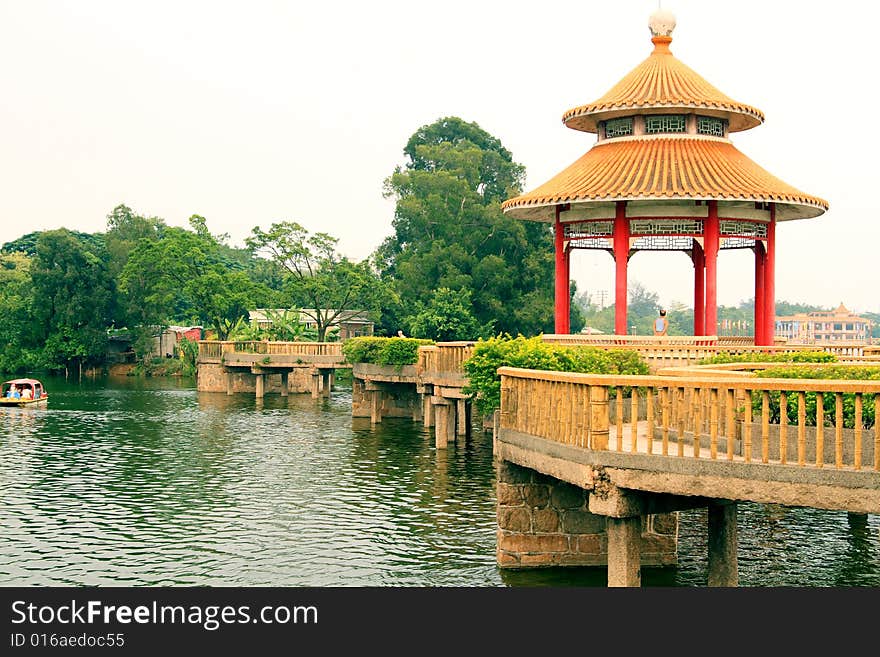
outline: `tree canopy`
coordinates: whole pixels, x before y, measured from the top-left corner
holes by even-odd
[[[301,307],[302,313],[313,320],[317,326],[318,341],[324,340],[330,327],[348,310],[378,311],[388,294],[386,287],[368,261],[354,262],[337,252],[338,239],[324,232],[311,233],[298,223],[289,221],[275,222],[265,231],[257,225],[245,242],[253,253],[267,258],[284,272],[284,299],[289,307]]]
[[[385,195],[396,200],[392,234],[375,253],[380,272],[396,291],[400,302],[386,311],[385,330],[408,327],[422,305],[441,287],[457,293],[469,292],[469,310],[478,323],[494,332],[533,334],[553,331],[553,234],[546,224],[514,220],[501,213],[500,202],[521,192],[524,170],[498,140],[476,124],[448,116],[417,130],[404,147],[405,164],[397,167],[385,182]],[[575,325],[582,324],[579,310],[574,306]]]

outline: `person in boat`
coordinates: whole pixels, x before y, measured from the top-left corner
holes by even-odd
[[[9,398],[20,399],[21,395],[17,388],[16,384],[12,384],[6,393],[6,397]]]
[[[33,392],[29,386],[22,386],[21,395],[21,399],[33,399]]]

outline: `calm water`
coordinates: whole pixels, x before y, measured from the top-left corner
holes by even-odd
[[[387,420],[374,428],[367,419],[351,418],[349,392],[336,391],[332,400],[312,400],[309,395],[269,396],[259,403],[251,396],[196,392],[192,382],[114,378],[71,383],[47,377],[48,409],[0,409],[0,585],[463,586],[606,585],[602,569],[565,569],[504,573],[495,566],[495,503],[491,435],[477,431],[469,442],[438,452],[428,431],[408,420]],[[745,586],[880,586],[880,518],[743,503],[739,508],[740,583]],[[643,585],[704,586],[706,581],[706,511],[681,513],[679,568],[644,570]]]

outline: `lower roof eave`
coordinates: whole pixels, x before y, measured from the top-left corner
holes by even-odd
[[[514,203],[501,207],[504,214],[515,219],[555,223],[557,205],[571,208],[615,204],[619,201],[653,201],[669,205],[672,210],[676,205],[691,207],[694,201],[716,201],[721,205],[728,203],[754,202],[759,203],[775,203],[777,221],[785,221],[814,218],[823,214],[828,210],[828,206],[809,203],[801,203],[769,198],[705,197],[671,198],[666,196],[654,197],[610,197],[590,199],[569,199],[547,200],[518,204]],[[666,215],[657,215],[658,217],[669,216],[676,216],[673,211]]]

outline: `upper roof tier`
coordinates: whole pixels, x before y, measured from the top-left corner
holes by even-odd
[[[675,25],[674,17],[661,10],[652,15],[650,25],[654,51],[602,97],[592,103],[573,108],[564,113],[563,122],[567,127],[586,132],[597,132],[599,121],[636,113],[648,113],[673,109],[697,110],[702,114],[728,119],[730,133],[756,127],[764,121],[764,114],[756,108],[737,102],[721,92],[690,68],[672,55],[669,46],[672,40],[671,33]]]

